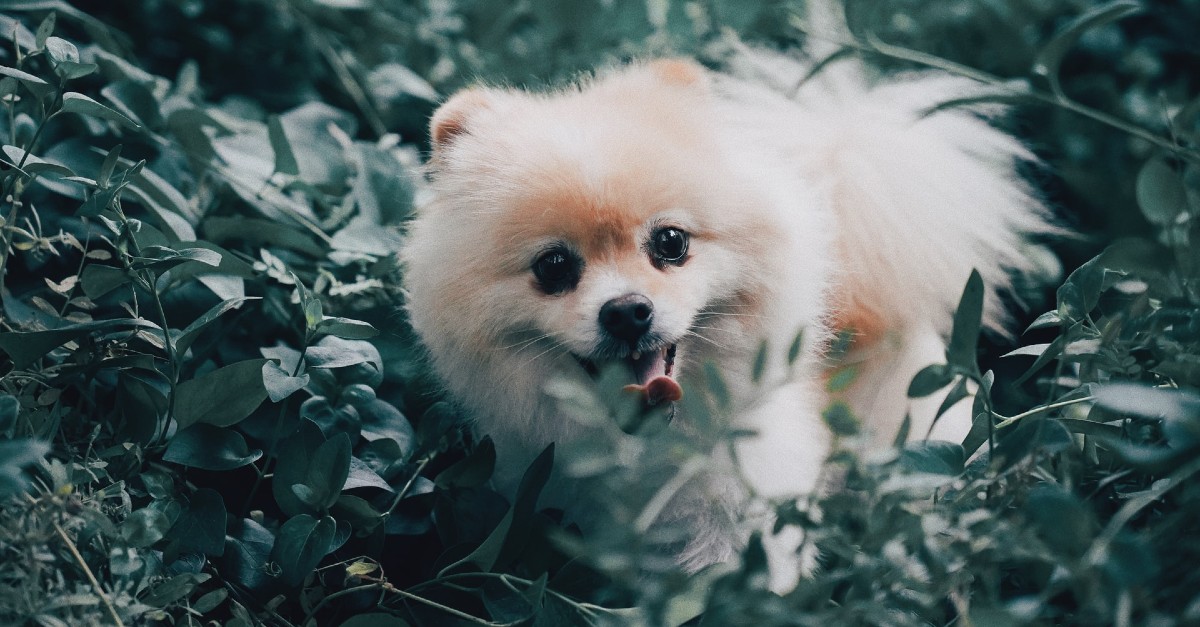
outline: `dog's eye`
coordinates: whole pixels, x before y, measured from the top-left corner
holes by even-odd
[[[651,238],[651,252],[657,261],[677,265],[682,264],[686,257],[688,250],[688,235],[684,231],[671,227],[663,227],[654,232]]]
[[[579,280],[581,264],[573,254],[563,248],[554,248],[543,253],[535,260],[532,266],[532,270],[542,290],[548,294],[558,294],[572,289]]]

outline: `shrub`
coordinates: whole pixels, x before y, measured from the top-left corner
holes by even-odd
[[[646,624],[650,625],[943,624],[1182,625],[1200,621],[1197,473],[1200,468],[1200,271],[1195,258],[1198,165],[1195,55],[1177,24],[1196,23],[1200,2],[1137,9],[1133,4],[959,2],[939,13],[913,2],[849,3],[855,37],[844,45],[886,66],[931,65],[992,79],[999,100],[1026,102],[1024,124],[1058,176],[1045,186],[1095,238],[1056,245],[1072,270],[1054,293],[1054,308],[1031,322],[1027,344],[999,358],[1000,339],[979,340],[978,283],[965,288],[946,364],[933,364],[913,381],[913,396],[950,384],[975,387],[976,427],[962,444],[920,443],[860,456],[854,417],[827,412],[838,441],[825,469],[844,489],[775,504],[781,525],[800,526],[823,566],[786,597],[765,591],[763,550],[755,539],[736,562],[689,578],[654,548],[677,538],[650,523],[668,491],[738,435],[712,419],[688,437],[566,385],[554,389],[596,437],[538,458],[511,504],[488,487],[496,457],[486,434],[472,434],[439,396],[402,317],[396,244],[423,184],[418,173],[424,120],[440,95],[476,75],[514,81],[559,78],[606,59],[668,49],[718,60],[734,31],[762,45],[793,45],[803,34],[802,8],[788,3],[377,3],[366,0],[184,3],[122,1],[86,13],[66,3],[12,2],[0,25],[12,42],[0,65],[2,103],[0,422],[0,621],[21,624],[213,623],[231,625]],[[608,520],[586,537],[536,500],[553,467],[591,480]],[[1032,284],[1018,296],[1041,303],[1043,290]],[[720,374],[705,383],[720,403]]]

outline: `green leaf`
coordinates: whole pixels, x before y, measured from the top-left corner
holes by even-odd
[[[837,393],[842,391],[849,387],[857,379],[859,372],[859,368],[857,364],[847,364],[836,369],[826,382],[826,391],[830,393]]]
[[[948,363],[970,373],[977,370],[976,359],[976,350],[980,332],[985,292],[985,288],[981,277],[977,270],[972,270],[959,302],[953,321],[953,326],[946,354]]]
[[[147,494],[152,498],[157,500],[169,498],[175,495],[174,483],[170,475],[162,470],[152,468],[142,473],[139,477],[146,490]]]
[[[1111,383],[1100,386],[1095,393],[1097,403],[1106,409],[1119,414],[1136,416],[1149,419],[1162,419],[1169,422],[1194,423],[1200,427],[1200,395],[1194,392],[1181,389],[1159,388],[1133,383]]]
[[[720,407],[727,408],[731,406],[732,401],[732,397],[728,387],[719,369],[715,363],[711,361],[705,361],[703,370],[708,391],[711,393],[713,398]]]
[[[319,447],[325,443],[326,439],[317,425],[308,420],[302,420],[299,429],[281,442],[278,448],[276,471],[272,483],[272,492],[279,507],[285,514],[294,515],[305,513],[319,513],[316,508],[297,497],[292,489],[293,485],[305,485],[308,479],[310,461]]]
[[[787,362],[789,366],[794,365],[800,355],[801,350],[803,346],[804,332],[802,328],[794,337],[789,347],[787,354]]]
[[[57,64],[54,69],[56,74],[62,78],[68,80],[74,80],[94,73],[99,69],[97,64],[91,63],[85,63],[68,61],[64,61]]]
[[[1019,385],[1041,370],[1044,366],[1054,359],[1061,355],[1068,340],[1073,334],[1071,330],[1067,330],[1042,350],[1033,363],[1014,383]],[[1083,323],[1077,323],[1077,327]]]
[[[68,92],[63,95],[62,107],[59,112],[82,114],[118,123],[135,130],[142,130],[141,125],[121,113],[82,94],[74,92]]]
[[[220,265],[222,257],[221,253],[207,248],[194,247],[177,250],[160,246],[144,246],[142,250],[143,256],[134,258],[131,267],[136,270],[147,269],[160,272],[185,263],[196,262],[216,268]]]
[[[963,448],[960,444],[941,441],[930,440],[909,443],[904,446],[898,462],[901,468],[908,472],[957,476],[963,472],[966,457]]]
[[[1044,483],[1032,488],[1023,507],[1028,514],[1033,528],[1044,541],[1053,549],[1074,559],[1080,558],[1090,545],[1096,531],[1096,525],[1089,507],[1074,494],[1062,487]]]
[[[394,492],[391,486],[365,462],[355,457],[351,457],[347,475],[341,490],[343,492],[354,489],[367,488],[376,488],[388,492]]]
[[[334,547],[336,521],[331,517],[327,516],[317,519],[307,514],[299,514],[286,521],[280,529],[270,557],[281,569],[281,578],[286,585],[295,587],[300,585]]]
[[[52,61],[56,65],[63,62],[72,62],[77,63],[80,59],[78,49],[74,44],[59,37],[48,36],[45,42],[45,48],[47,55]]]
[[[969,395],[966,377],[960,377],[954,386],[947,394],[940,405],[935,415],[934,423],[951,408]]]
[[[9,394],[0,394],[0,436],[11,438],[16,425],[20,409],[20,402],[16,397]]]
[[[0,66],[0,75],[11,77],[16,79],[30,91],[36,97],[40,98],[45,96],[54,90],[54,87],[41,78],[17,69],[5,66]]]
[[[1025,331],[1026,333],[1041,329],[1061,326],[1063,321],[1058,311],[1050,311],[1042,314],[1029,325]]]
[[[122,144],[117,144],[107,153],[103,162],[95,179],[100,188],[104,189],[108,187],[111,176],[119,160],[122,148]]]
[[[858,420],[848,404],[843,401],[834,401],[823,410],[821,415],[823,420],[833,434],[840,437],[848,437],[856,435],[860,429]]]
[[[359,340],[346,340],[332,336],[323,338],[316,346],[310,346],[305,355],[306,365],[311,368],[328,369],[341,368],[363,364],[369,364],[378,369],[382,369],[382,360],[377,349],[368,342]]]
[[[120,286],[130,284],[133,278],[122,268],[92,263],[85,266],[81,274],[81,283],[84,294],[90,299],[96,300]]]
[[[1114,441],[1118,441],[1122,439],[1124,435],[1122,428],[1116,425],[1084,419],[1058,418],[1056,420],[1071,433],[1108,438]]]
[[[120,527],[120,533],[122,538],[127,545],[136,548],[147,548],[164,537],[171,526],[169,518],[158,510],[150,507],[145,507],[134,511],[123,521]]]
[[[156,370],[131,367],[122,372],[117,379],[116,402],[123,420],[118,435],[122,439],[143,444],[155,443],[167,431],[170,384],[167,378]]]
[[[362,321],[339,317],[324,317],[318,325],[315,332],[347,339],[368,339],[378,335],[378,330],[370,324]]]
[[[496,456],[494,444],[490,437],[485,437],[471,454],[442,471],[435,479],[435,484],[441,489],[456,488],[473,488],[485,484],[491,477],[495,468]]]
[[[522,478],[512,505],[504,517],[484,542],[469,555],[441,570],[439,576],[473,567],[486,572],[491,572],[506,567],[526,546],[532,529],[537,500],[549,477],[553,467],[554,445],[550,444],[531,464]]]
[[[296,377],[292,376],[274,361],[266,361],[262,367],[263,384],[271,401],[277,403],[305,387],[310,382],[310,376],[306,374]]]
[[[191,609],[196,612],[202,615],[207,613],[217,608],[228,598],[229,592],[223,588],[219,588],[203,595],[191,603]]]
[[[976,393],[973,400],[971,412],[972,418],[972,425],[962,444],[965,454],[969,457],[984,443],[988,441],[989,436],[994,432],[989,426],[993,418],[987,407],[987,400],[990,396],[992,385],[994,381],[994,371],[988,370],[980,382],[980,388]]]
[[[1038,357],[1044,353],[1052,345],[1049,343],[1042,343],[1038,344],[1033,344],[1020,347],[1000,356],[1004,358],[1015,356],[1027,356]]]
[[[201,488],[192,494],[186,508],[167,534],[172,543],[172,547],[177,553],[199,552],[211,557],[223,555],[225,544],[224,540],[226,533],[226,508],[220,493],[210,488]]]
[[[322,305],[320,299],[297,277],[293,274],[300,304],[305,316],[306,328],[310,333],[315,331],[324,318]]]
[[[229,426],[240,422],[252,413],[267,397],[261,370],[266,359],[249,359],[222,367],[180,384],[177,389],[175,408],[175,417],[181,430],[194,424],[203,423],[221,426]]]
[[[163,455],[163,460],[190,467],[214,471],[226,471],[245,466],[259,459],[263,453],[260,449],[250,449],[242,435],[234,430],[201,423],[179,431],[171,438]]]
[[[1086,32],[1121,19],[1142,9],[1141,3],[1134,0],[1116,0],[1093,8],[1070,21],[1057,32],[1054,37],[1041,48],[1036,55],[1033,67],[1034,73],[1044,76],[1049,80],[1052,89],[1062,100],[1067,98],[1061,87],[1059,76],[1060,65],[1067,53]]]
[[[156,608],[163,608],[176,602],[188,596],[202,583],[212,577],[206,573],[183,573],[168,578],[153,585],[148,592],[140,595],[138,600],[145,605]]]
[[[0,333],[0,349],[9,355],[15,368],[23,369],[59,346],[93,332],[114,330],[125,328],[136,328],[159,329],[158,326],[147,320],[140,319],[116,319],[69,325],[47,331]]]
[[[259,300],[259,297],[241,297],[224,300],[215,305],[188,325],[174,340],[177,353],[182,354],[186,353],[194,341],[205,328],[226,312],[240,308],[242,304],[250,300]]]
[[[1037,453],[1044,454],[1056,453],[1074,446],[1074,442],[1070,434],[1060,422],[1039,417],[1032,417],[1018,422],[1014,428],[1006,429],[1002,432],[995,446],[993,464],[997,464],[1000,471],[1007,470],[1030,455]]]
[[[283,174],[293,176],[299,176],[300,170],[285,131],[278,115],[273,115],[268,118],[268,132],[269,140],[275,156],[274,173]]]
[[[135,79],[123,79],[105,85],[100,92],[118,111],[139,123],[154,128],[159,128],[163,126],[164,122],[157,99],[145,85]]]
[[[296,251],[312,257],[323,257],[326,252],[323,246],[317,242],[309,235],[288,225],[268,220],[254,218],[214,216],[205,219],[203,227],[206,238],[217,243],[227,243],[232,240],[243,241],[250,245],[276,247]]]
[[[351,444],[349,437],[346,433],[338,433],[317,447],[308,463],[304,484],[313,490],[319,500],[312,504],[321,510],[326,510],[336,502],[346,482],[350,470]]]
[[[1173,170],[1163,158],[1157,157],[1146,162],[1139,172],[1136,182],[1136,196],[1138,205],[1144,215],[1151,223],[1161,226],[1172,224],[1180,214],[1187,210],[1187,190],[1182,176]]]
[[[751,378],[752,382],[756,384],[760,383],[765,372],[768,358],[769,344],[764,338],[760,343],[755,355],[752,365]]]
[[[953,370],[946,364],[931,364],[918,371],[910,383],[907,394],[911,398],[919,398],[931,395],[951,383],[955,376]]]
[[[1066,321],[1074,322],[1082,320],[1094,309],[1104,288],[1104,281],[1106,273],[1105,263],[1107,259],[1105,254],[1101,254],[1080,266],[1069,275],[1064,283],[1059,288],[1056,293],[1059,315]]]
[[[56,13],[50,12],[43,20],[40,24],[36,32],[35,45],[35,50],[42,51],[46,46],[47,40],[53,33],[56,23]]]
[[[50,448],[48,444],[39,440],[25,438],[14,440],[0,441],[0,497],[6,497],[23,492],[27,488],[28,480],[24,472],[25,468],[42,462],[44,457],[49,453]]]
[[[63,165],[46,161],[16,146],[4,145],[2,149],[8,159],[5,163],[14,168],[24,160],[22,170],[31,175],[36,174],[41,175],[48,174],[65,177],[74,176],[75,172]]]
[[[276,540],[274,533],[248,517],[239,521],[231,521],[226,542],[226,551],[219,564],[223,576],[234,582],[251,590],[260,590],[274,582],[268,574],[269,570],[270,555]]]

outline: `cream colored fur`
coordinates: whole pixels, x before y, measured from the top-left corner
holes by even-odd
[[[433,118],[435,149],[430,165],[433,199],[414,220],[404,252],[409,315],[449,393],[497,445],[497,486],[510,493],[529,461],[549,443],[579,437],[582,428],[563,416],[541,385],[557,375],[591,385],[591,379],[574,357],[595,343],[597,309],[609,298],[635,290],[654,300],[657,329],[679,343],[679,366],[685,373],[711,359],[720,365],[733,390],[733,425],[758,432],[737,447],[742,472],[760,496],[783,499],[811,492],[831,439],[821,420],[825,345],[837,320],[866,320],[874,325],[854,353],[862,371],[847,398],[880,442],[890,440],[907,411],[915,411],[912,435],[923,438],[939,398],[911,404],[904,393],[914,372],[941,359],[954,307],[971,268],[978,269],[989,287],[987,322],[997,327],[1005,320],[994,294],[1027,265],[1020,252],[1024,235],[1045,230],[1045,211],[1016,173],[1017,163],[1030,157],[1021,144],[972,112],[956,109],[921,117],[931,105],[976,91],[970,82],[938,75],[911,75],[869,86],[852,60],[789,94],[807,66],[786,58],[747,51],[729,74],[714,74],[683,60],[634,64],[550,93],[478,88],[455,96]],[[729,460],[716,457],[709,472],[662,515],[689,526],[693,540],[678,558],[692,570],[733,557],[745,538],[728,524],[729,512],[752,511]],[[565,237],[590,252],[578,288],[557,297],[540,293],[532,281],[530,263],[540,246]],[[681,268],[656,269],[632,243],[643,241],[652,225],[665,220],[693,233],[691,257]],[[800,328],[807,339],[796,371],[775,364],[768,370],[769,395],[749,383],[750,362],[764,338],[780,356]],[[774,589],[788,589],[802,570],[796,532],[767,539]],[[933,435],[960,440],[970,423],[962,406],[941,421]],[[568,482],[558,481],[549,496],[583,516],[589,504]],[[590,224],[598,232],[626,233],[629,238],[589,236]]]

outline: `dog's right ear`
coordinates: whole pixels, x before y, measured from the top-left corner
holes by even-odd
[[[483,89],[469,88],[457,92],[434,112],[430,124],[431,143],[435,151],[447,147],[459,136],[469,132],[470,118],[481,110],[490,107],[494,94]]]

